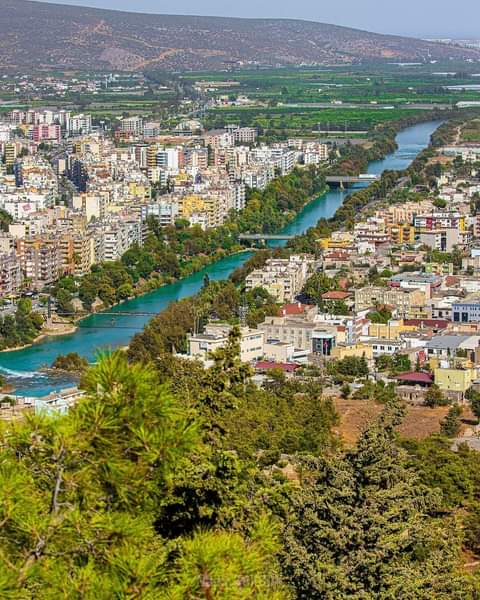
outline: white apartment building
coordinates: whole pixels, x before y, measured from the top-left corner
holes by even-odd
[[[233,188],[234,194],[234,207],[236,211],[244,210],[246,203],[246,187],[244,183],[236,183]]]
[[[115,223],[111,223],[105,226],[103,233],[103,261],[114,261],[119,260],[122,256],[129,248],[129,233],[128,228],[121,225],[121,224],[117,222]]]
[[[135,136],[139,136],[144,133],[143,118],[136,116],[132,116],[134,117],[125,118],[121,121],[120,128],[121,132]]]
[[[201,360],[208,360],[211,353],[218,349],[226,346],[231,328],[229,325],[219,324],[210,324],[205,327],[205,331],[201,334],[192,335],[188,336],[188,355],[192,358],[197,358]],[[240,355],[242,362],[249,363],[262,359],[264,355],[264,335],[263,331],[246,328],[241,328]]]
[[[277,302],[284,303],[293,302],[303,287],[309,275],[313,270],[315,262],[311,256],[305,255],[294,255],[286,259],[269,259],[263,268],[255,270],[246,277],[246,290],[249,291],[257,287],[262,287],[268,291],[271,296],[275,298]]]
[[[67,135],[86,135],[91,133],[92,129],[92,119],[91,115],[87,114],[80,114],[69,117],[67,120],[66,125]]]
[[[249,144],[253,144],[257,141],[258,132],[256,128],[246,127],[230,126],[225,127],[233,136],[234,142],[239,143]]]
[[[155,138],[159,136],[160,134],[160,129],[161,127],[159,122],[146,122],[143,127],[143,134],[144,138]]]
[[[153,217],[157,219],[162,227],[174,225],[179,216],[179,205],[177,202],[173,202],[160,200],[159,202],[153,202],[142,207],[142,219],[145,220],[149,217]]]

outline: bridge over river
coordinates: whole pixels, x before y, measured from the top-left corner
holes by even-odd
[[[272,235],[266,234],[240,234],[237,238],[241,241],[287,241],[295,238],[295,236],[291,235],[281,234],[276,234]]]
[[[325,180],[327,184],[334,184],[342,186],[348,186],[348,185],[361,183],[368,184],[378,180],[381,176],[374,174],[362,174],[357,176],[345,176],[339,175],[327,176]]]
[[[19,395],[38,396],[75,385],[77,380],[70,374],[45,372],[40,369],[45,366],[50,366],[57,356],[75,352],[91,361],[95,361],[96,351],[126,346],[135,333],[144,327],[154,314],[164,309],[172,302],[195,294],[203,287],[206,273],[212,281],[228,279],[231,273],[242,265],[252,254],[247,251],[226,257],[185,278],[155,290],[145,295],[108,309],[105,314],[97,313],[80,321],[76,333],[60,337],[49,337],[30,347],[15,351],[0,353],[0,371]],[[368,173],[379,174],[386,170],[402,170],[407,168],[419,153],[428,145],[431,135],[441,122],[437,121],[419,124],[403,131],[397,137],[398,149],[383,160],[370,163]],[[276,232],[281,239],[269,241],[272,246],[281,245],[292,236],[303,233],[316,224],[320,218],[331,218],[349,193],[332,184],[332,189],[306,205],[293,221],[281,232]],[[264,234],[258,234],[262,239],[270,239]],[[367,184],[373,180],[361,178]]]

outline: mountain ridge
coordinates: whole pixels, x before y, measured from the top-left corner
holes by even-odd
[[[480,50],[465,48],[394,35],[384,35],[347,27],[297,19],[242,18],[154,14],[122,11],[21,0],[0,0],[0,67],[6,70],[68,68],[84,70],[99,69],[113,69],[139,71],[153,68],[171,71],[179,70],[220,69],[232,64],[283,65],[310,64],[314,65],[349,64],[372,61],[420,61],[451,58],[480,58]]]

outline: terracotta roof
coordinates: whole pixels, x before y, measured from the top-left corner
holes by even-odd
[[[271,361],[260,361],[256,363],[255,367],[257,370],[261,370],[265,371],[275,369],[280,369],[286,372],[293,372],[299,368],[300,368],[300,365],[293,363],[278,363]]]
[[[310,305],[299,303],[292,303],[290,304],[286,304],[281,307],[278,312],[279,316],[299,315],[303,314],[314,307],[314,305]]]
[[[407,372],[397,376],[397,380],[410,383],[431,384],[433,383],[433,378],[429,373],[421,372]]]
[[[351,297],[352,294],[350,292],[340,291],[330,291],[323,294],[322,295],[322,299],[327,300],[343,300],[347,298]]]
[[[456,276],[451,275],[447,275],[445,279],[445,285],[448,287],[454,286],[458,284],[460,282],[460,278]]]
[[[405,326],[412,326],[422,328],[442,329],[446,329],[449,325],[449,321],[444,319],[407,319],[403,321]]]

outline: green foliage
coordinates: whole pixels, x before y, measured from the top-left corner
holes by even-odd
[[[105,306],[110,306],[123,299],[125,286],[131,286],[132,282],[132,278],[124,266],[119,262],[106,262],[93,266],[90,274],[85,275],[81,280],[79,288],[79,297],[88,310],[97,297],[103,302]]]
[[[364,383],[361,388],[356,391],[353,395],[353,399],[364,400],[372,400],[378,403],[385,404],[396,399],[395,384],[391,383],[387,385],[382,381],[374,382],[369,380]]]
[[[255,190],[250,193],[246,207],[236,218],[236,223],[239,232],[264,233],[273,233],[281,230],[307,202],[324,191],[325,184],[324,175],[320,168],[315,166],[311,166],[302,169],[296,168],[288,175],[276,178],[263,191]]]
[[[436,198],[433,202],[434,206],[439,209],[445,209],[447,206],[447,201],[441,198]]]
[[[82,373],[88,366],[88,361],[75,352],[72,352],[64,356],[61,355],[56,358],[52,364],[53,369],[61,370],[76,373]]]
[[[448,399],[436,384],[433,384],[428,390],[425,396],[424,403],[427,406],[433,408],[439,406],[446,406],[450,403]]]
[[[442,490],[442,501],[446,509],[451,509],[455,507],[467,507],[480,495],[480,455],[464,446],[457,452],[451,451],[451,441],[443,437],[436,435],[421,441],[415,440],[407,440],[402,443],[408,453],[412,465],[418,473],[421,479],[429,488]]]
[[[68,289],[64,288],[60,288],[56,294],[57,310],[58,314],[63,315],[65,314],[70,315],[74,313],[74,308],[72,303],[73,297],[72,293]]]
[[[466,392],[466,397],[470,404],[471,409],[474,415],[480,420],[480,392],[479,392],[471,388]]]
[[[7,315],[0,319],[0,349],[12,348],[32,343],[41,331],[44,323],[43,317],[38,313],[32,311],[32,304],[30,299],[22,299],[18,301],[17,308],[15,315]]]
[[[361,437],[354,449],[340,456],[306,459],[299,464],[302,473],[301,486],[292,498],[292,513],[284,527],[282,560],[283,572],[298,598],[320,599],[367,598],[396,598],[415,599],[476,597],[475,583],[458,570],[459,532],[448,519],[441,520],[436,517],[439,499],[421,484],[407,461],[407,456],[396,443],[395,428],[401,420],[401,412],[395,404],[389,406]]]
[[[9,228],[9,225],[13,222],[13,218],[11,214],[5,210],[4,209],[0,209],[0,231],[7,232]]]
[[[217,597],[226,590],[231,598],[248,598],[258,593],[258,597],[287,598],[287,592],[275,572],[276,535],[269,522],[258,513],[256,521],[245,533],[220,531],[202,532],[168,541],[156,516],[178,478],[177,468],[187,459],[196,460],[200,433],[190,414],[179,406],[165,386],[160,386],[153,371],[137,365],[129,365],[121,352],[103,358],[85,377],[86,397],[65,417],[38,416],[3,427],[1,436],[2,452],[0,459],[0,518],[2,525],[0,536],[0,596],[16,598],[127,598],[183,598],[201,593]],[[266,568],[273,578],[262,576]]]
[[[479,535],[480,519],[480,506],[478,500],[480,493],[480,455],[476,450],[471,450],[463,443],[456,452],[451,450],[451,440],[438,436],[432,436],[423,441],[407,440],[402,443],[407,450],[413,468],[415,468],[424,484],[441,492],[442,505],[445,512],[455,511],[461,519],[465,536],[464,545],[466,549],[480,555]]]
[[[368,363],[365,356],[359,357],[353,356],[351,357],[345,357],[344,359],[337,361],[330,361],[327,365],[327,371],[335,377],[343,377],[358,378],[367,377],[369,373]]]
[[[453,405],[450,409],[446,417],[442,420],[441,425],[441,433],[447,437],[452,438],[458,435],[460,431],[461,427],[461,416],[463,411],[462,407],[458,405]]]
[[[240,292],[231,281],[211,281],[208,286],[203,288],[195,297],[187,298],[171,304],[148,324],[143,332],[134,336],[130,344],[128,352],[130,360],[147,362],[166,352],[179,351],[187,351],[187,333],[192,332],[196,323],[201,326],[213,317],[234,323],[238,320],[237,314],[241,301]]]
[[[386,325],[391,320],[392,316],[392,312],[385,308],[380,308],[372,312],[368,313],[367,318],[373,323]]]
[[[282,582],[280,574],[272,568],[271,557],[278,547],[271,526],[268,522],[261,522],[251,539],[245,540],[236,532],[207,532],[196,535],[193,539],[185,539],[179,549],[179,556],[174,564],[173,586],[168,591],[168,598],[172,600],[184,600],[188,598],[204,598],[238,600],[248,600],[252,598],[275,600],[288,600],[291,596]]]
[[[175,408],[172,398],[155,383],[155,376],[140,368],[128,366],[121,353],[104,358],[86,377],[87,398],[81,401],[67,418],[33,417],[2,432],[1,484],[2,553],[2,595],[22,589],[29,595],[39,589],[61,596],[70,587],[73,598],[81,595],[79,589],[90,595],[105,582],[108,590],[126,590],[131,583],[145,590],[150,576],[157,582],[156,573],[165,557],[157,548],[155,559],[150,553],[157,546],[147,514],[171,473],[174,461],[194,443],[195,430]],[[121,563],[130,565],[122,574]],[[142,553],[146,556],[134,566]],[[148,428],[143,418],[148,413]]]
[[[340,289],[337,278],[331,278],[322,272],[317,272],[307,280],[302,290],[302,296],[304,296],[307,303],[315,304],[323,308],[324,303],[322,297],[323,294],[329,291],[339,290]]]
[[[376,368],[382,372],[387,371],[393,374],[397,374],[407,372],[411,370],[412,368],[411,362],[408,355],[397,353],[392,356],[384,354],[385,355],[381,355],[375,359]]]
[[[235,413],[227,413],[223,419],[224,427],[227,431],[228,446],[234,448],[244,459],[258,454],[261,464],[275,463],[280,454],[310,453],[316,455],[336,446],[337,442],[332,432],[332,427],[338,423],[338,416],[332,401],[322,397],[321,389],[313,384],[303,383],[293,380],[270,382],[265,390],[258,390],[253,387],[248,387],[245,396]]]

